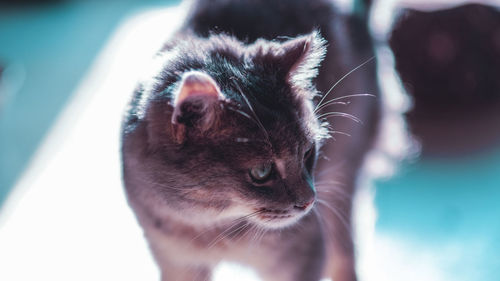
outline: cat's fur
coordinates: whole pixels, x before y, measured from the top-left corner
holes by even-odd
[[[351,219],[352,200],[360,167],[376,136],[380,110],[378,99],[360,96],[343,99],[347,95],[365,94],[378,95],[374,63],[368,64],[351,74],[335,88],[324,102],[332,101],[332,105],[314,113],[314,107],[331,86],[347,73],[374,55],[364,20],[338,14],[327,0],[205,0],[196,2],[182,29],[168,41],[158,56],[160,70],[148,80],[142,82],[135,93],[123,124],[122,147],[124,180],[129,202],[144,230],[155,258],[162,272],[162,280],[209,280],[211,269],[223,258],[252,266],[265,281],[313,281],[325,276],[338,281],[356,280]],[[273,171],[269,181],[261,183],[252,182],[248,171],[262,163],[272,163]],[[325,118],[317,118],[327,112],[330,126],[325,126]],[[357,124],[349,114],[356,116],[363,124]]]

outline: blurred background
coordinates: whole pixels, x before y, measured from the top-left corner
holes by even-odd
[[[177,0],[39,0],[0,0],[0,145],[0,204],[4,200],[12,186],[20,175],[50,127],[99,52],[120,23],[133,14],[151,8],[179,4]]]
[[[388,42],[395,56],[395,65],[404,88],[413,99],[414,107],[408,113],[408,126],[422,145],[420,157],[404,163],[395,177],[377,183],[375,201],[378,214],[376,230],[394,239],[404,240],[407,252],[435,265],[445,273],[444,280],[499,280],[500,272],[500,24],[499,1],[485,1],[481,4],[472,4],[467,1],[440,1],[424,0],[402,1],[396,10],[387,8],[375,0],[374,37],[380,43]],[[115,29],[129,16],[148,9],[177,5],[178,0],[36,0],[12,1],[0,0],[0,208],[20,178],[80,81]],[[377,29],[377,20],[389,22],[390,27],[383,31]],[[396,1],[381,1],[393,6]]]

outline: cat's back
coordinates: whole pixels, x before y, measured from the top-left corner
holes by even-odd
[[[184,27],[192,30],[197,34],[204,37],[208,36],[212,32],[221,32],[230,34],[243,41],[252,42],[259,38],[271,40],[281,36],[288,37],[292,37],[310,32],[316,28],[324,27],[330,23],[335,13],[332,2],[325,0],[233,0],[194,0],[193,7]]]

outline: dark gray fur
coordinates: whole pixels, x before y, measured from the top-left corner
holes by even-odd
[[[313,105],[345,74],[373,56],[372,46],[363,20],[338,14],[328,0],[300,0],[206,0],[196,2],[183,28],[166,43],[162,53],[175,55],[165,56],[162,70],[138,87],[124,121],[122,140],[123,175],[129,202],[145,232],[156,260],[162,272],[162,280],[208,280],[212,268],[222,259],[244,263],[255,268],[265,281],[314,281],[326,276],[339,281],[356,281],[351,225],[352,199],[360,166],[376,135],[380,109],[376,98],[352,97],[349,105],[334,104],[316,113],[312,112]],[[172,125],[173,99],[183,74],[193,70],[203,72],[213,78],[226,98],[211,110],[217,116],[206,130],[201,128],[205,112],[197,111],[195,105],[186,108],[180,121],[185,129],[185,138],[180,142],[173,137]],[[353,73],[334,89],[326,101],[347,95],[368,93],[379,96],[373,62]],[[263,185],[253,184],[249,178],[248,170],[257,164],[279,158],[286,172],[286,177],[276,171],[271,180]],[[326,138],[324,119],[318,120],[316,116],[328,112],[339,112],[351,114],[362,120],[363,124],[333,114],[329,119],[332,138]],[[297,222],[283,227],[272,227],[273,217],[296,216],[301,218]],[[309,213],[304,211],[307,201],[320,198]],[[233,208],[242,206],[250,211],[245,218]],[[315,72],[326,48],[326,55],[316,77]],[[339,135],[335,132],[343,132],[351,136]],[[314,153],[305,155],[312,148]]]

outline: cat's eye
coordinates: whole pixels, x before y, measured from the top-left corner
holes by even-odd
[[[263,163],[251,168],[249,172],[250,176],[254,182],[259,183],[263,183],[269,179],[272,173],[272,163],[266,162],[268,163]]]
[[[309,150],[305,152],[304,157],[304,166],[306,169],[308,173],[312,175],[316,160],[316,148],[314,144]]]
[[[309,159],[312,155],[312,154],[314,151],[314,146],[312,147],[308,150],[305,152],[304,157],[305,160]]]

